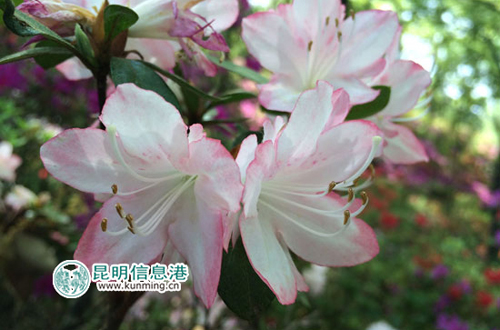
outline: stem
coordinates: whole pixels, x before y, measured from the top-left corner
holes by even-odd
[[[109,292],[109,308],[106,326],[105,327],[106,330],[118,330],[122,322],[128,311],[132,306],[145,292]]]
[[[95,77],[97,84],[97,89],[99,105],[100,113],[101,113],[106,100],[107,92],[107,75],[106,73],[98,72],[95,76]]]

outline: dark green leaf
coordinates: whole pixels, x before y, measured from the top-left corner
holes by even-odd
[[[234,248],[230,248],[228,254],[224,253],[222,264],[221,275],[218,290],[219,294],[229,309],[233,311],[238,316],[251,322],[256,323],[269,306],[275,297],[273,293],[254,271],[248,259],[242,242],[240,237],[237,242]]]
[[[257,72],[248,68],[237,65],[229,61],[221,61],[215,57],[207,54],[207,58],[215,64],[226,69],[227,70],[235,73],[243,77],[251,80],[256,82],[260,84],[264,84],[268,82],[268,79],[264,77]]]
[[[346,119],[347,120],[353,120],[366,118],[374,115],[384,109],[387,105],[390,99],[391,88],[387,86],[375,86],[371,89],[380,90],[380,93],[376,99],[370,102],[363,104],[353,106],[350,111]]]
[[[50,56],[59,55],[67,55],[71,56],[72,54],[66,49],[58,47],[34,47],[36,48],[27,49],[20,52],[14,54],[8,55],[0,59],[0,64],[4,64],[19,61],[26,59],[44,55],[52,55]]]
[[[220,100],[211,102],[207,107],[207,109],[210,109],[214,107],[219,105],[233,103],[233,102],[237,102],[248,99],[252,99],[257,97],[255,94],[247,92],[236,92],[234,93],[233,93],[222,96],[219,97]]]
[[[220,99],[216,97],[209,95],[197,88],[193,86],[187,81],[181,77],[168,71],[162,69],[158,67],[153,64],[143,61],[142,63],[156,71],[166,77],[170,79],[183,88],[200,97],[206,99],[214,101],[219,101]]]
[[[82,29],[79,24],[75,24],[75,28],[76,48],[89,62],[95,64],[94,53],[94,52],[89,39],[87,35]]]
[[[162,96],[165,100],[173,105],[178,109],[180,109],[180,105],[175,95],[167,85],[163,79],[150,68],[140,61],[139,61],[113,57],[111,61],[111,77],[116,86],[125,83],[133,83],[139,87],[144,89],[153,91]]]
[[[104,14],[104,21],[105,33],[107,40],[112,40],[119,34],[124,31],[128,29],[138,21],[139,17],[133,10],[127,7],[122,6],[118,5],[110,5],[105,8]]]
[[[45,47],[49,47],[58,48],[62,50],[66,50],[66,53],[64,53],[58,54],[54,54],[40,55],[35,57],[34,59],[42,68],[47,69],[54,67],[59,64],[72,57],[73,54],[57,43],[53,41],[49,40],[43,40],[45,41],[38,42],[35,47],[38,48]]]

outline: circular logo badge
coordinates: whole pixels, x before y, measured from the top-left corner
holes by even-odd
[[[53,285],[58,294],[66,298],[77,298],[86,293],[90,286],[91,281],[90,278],[90,273],[87,267],[82,263],[76,260],[67,260],[60,263],[55,269],[53,273]]]

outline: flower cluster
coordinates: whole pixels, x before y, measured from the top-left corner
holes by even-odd
[[[191,268],[195,292],[208,308],[217,296],[223,252],[241,239],[251,265],[260,278],[273,292],[281,304],[292,304],[298,292],[310,289],[294,262],[293,254],[316,265],[335,267],[353,266],[371,260],[380,251],[373,229],[358,217],[369,202],[364,190],[372,180],[363,176],[377,156],[395,164],[408,164],[428,160],[425,150],[410,130],[398,123],[414,118],[401,117],[413,109],[430,83],[430,75],[416,63],[399,59],[400,26],[395,12],[371,10],[347,15],[341,1],[296,0],[274,10],[254,14],[242,20],[242,36],[252,56],[272,74],[270,82],[259,85],[259,102],[265,109],[286,112],[288,116],[271,116],[263,121],[263,138],[250,133],[231,153],[199,123],[185,125],[182,111],[157,93],[129,83],[118,84],[108,96],[99,117],[103,128],[68,129],[41,146],[41,157],[47,171],[57,179],[83,192],[90,193],[104,205],[92,218],[77,247],[75,258],[86,263],[173,263],[185,259]],[[179,61],[190,59],[209,76],[216,75],[216,67],[201,49],[228,52],[229,48],[220,32],[233,24],[238,16],[237,0],[141,0],[112,3],[130,7],[139,17],[125,32],[123,50],[116,53],[116,44],[104,49],[103,21],[109,2],[96,1],[28,0],[18,7],[61,36],[70,39],[79,26],[90,36],[90,44],[98,60],[105,55],[124,57],[136,55],[167,70],[174,68]],[[91,77],[97,71],[74,57],[57,66],[70,80]],[[380,109],[365,115],[362,108],[383,96],[381,86],[391,94]],[[399,220],[390,218],[387,227],[396,227]]]

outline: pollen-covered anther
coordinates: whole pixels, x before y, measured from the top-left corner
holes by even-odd
[[[337,17],[335,20],[335,25],[338,29],[339,24],[339,20]]]
[[[125,217],[125,220],[128,222],[129,226],[133,228],[134,227],[133,222],[134,219],[132,215],[131,214],[127,214]]]
[[[355,17],[355,11],[351,9],[350,14],[350,15],[354,21]]]
[[[114,194],[116,195],[118,191],[118,186],[115,184],[114,183],[111,187],[111,189],[113,193]]]
[[[127,228],[131,233],[135,235],[135,231],[134,231],[133,227],[128,226]]]
[[[312,48],[313,42],[314,41],[309,41],[308,46],[308,51],[310,52]]]
[[[348,202],[351,202],[353,200],[354,196],[354,192],[352,188],[349,188],[348,191]]]
[[[122,217],[122,220],[125,216],[124,217],[124,212],[123,208],[120,203],[116,203],[118,204],[115,204],[115,208],[117,212],[121,219]]]
[[[108,222],[107,218],[103,218],[101,222],[101,228],[103,232],[106,232],[107,230],[107,220]]]
[[[368,201],[368,197],[366,192],[364,191],[363,190],[360,194],[360,195],[362,199],[363,205],[366,205]]]
[[[333,181],[329,184],[328,189],[328,193],[331,193],[333,191],[337,184],[337,183]]]
[[[340,41],[342,37],[342,32],[340,31],[339,30],[337,34],[339,41]]]
[[[349,219],[351,215],[350,216],[350,212],[349,210],[345,210],[344,213],[344,220],[343,224],[345,225],[347,224]]]

